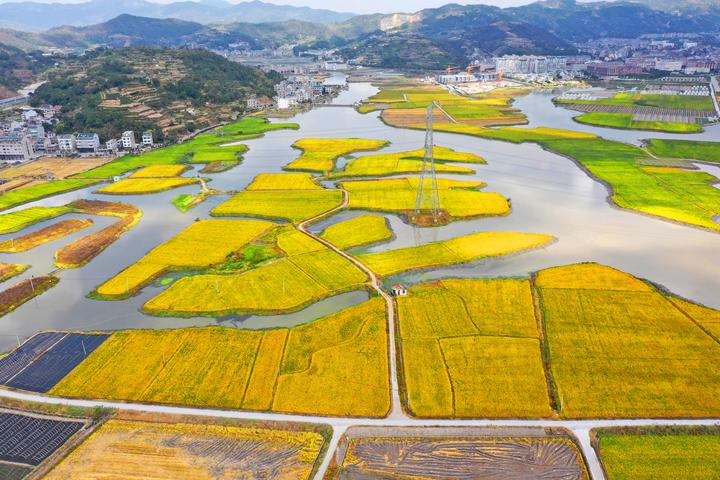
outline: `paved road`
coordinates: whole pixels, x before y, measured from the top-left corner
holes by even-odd
[[[307,227],[321,219],[326,218],[347,207],[349,200],[348,191],[341,189],[343,196],[343,201],[341,205],[310,219],[303,221],[298,225],[298,229],[312,237],[354,264],[368,276],[369,280],[367,285],[377,292],[385,301],[386,306],[388,337],[388,350],[390,371],[391,395],[391,410],[388,418],[407,418],[402,408],[399,393],[396,356],[395,328],[395,303],[393,298],[383,290],[380,280],[374,272],[356,258],[339,249],[331,243],[309,231]]]

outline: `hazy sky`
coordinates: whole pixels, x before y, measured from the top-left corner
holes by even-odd
[[[357,13],[394,12],[412,12],[426,8],[440,6],[449,3],[472,4],[480,3],[504,7],[521,5],[530,3],[534,0],[458,0],[454,1],[450,0],[368,0],[358,1],[320,0],[262,0],[267,2],[284,5],[307,6],[318,8],[324,8],[339,11],[348,11]],[[79,3],[88,0],[27,0],[31,1],[69,3]],[[147,0],[159,3],[169,3],[176,0]],[[24,1],[22,0],[0,0],[0,4],[10,1]],[[229,0],[233,3],[239,3],[239,0]],[[584,1],[594,1],[592,0],[580,0]]]

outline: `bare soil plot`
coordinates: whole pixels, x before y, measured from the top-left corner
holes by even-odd
[[[45,479],[83,478],[89,480],[115,478],[151,478],[156,480],[197,479],[276,479],[303,480],[311,476],[324,442],[323,436],[315,431],[248,425],[176,422],[168,423],[111,419],[100,427],[82,444],[52,470]]]
[[[341,441],[326,479],[363,479],[380,478],[388,480],[397,479],[492,479],[515,480],[583,480],[589,477],[581,455],[576,445],[568,436],[539,429],[523,429],[423,428],[391,429],[352,427]]]
[[[89,157],[85,158],[46,158],[37,160],[18,166],[0,170],[0,179],[15,179],[23,177],[44,177],[50,174],[56,179],[63,179],[71,176],[102,165],[110,161],[110,157]]]

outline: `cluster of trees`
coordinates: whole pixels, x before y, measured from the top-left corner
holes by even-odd
[[[26,53],[14,47],[8,45],[0,44],[0,87],[4,87],[10,90],[15,91],[28,83],[28,80],[17,75],[17,70],[29,70],[33,75],[52,65],[53,60],[48,57],[42,56],[41,52],[34,52]]]
[[[38,89],[32,101],[34,105],[46,103],[63,106],[63,111],[57,129],[59,133],[83,131],[97,132],[103,140],[116,138],[126,129],[140,130],[149,129],[160,130],[153,122],[128,116],[123,109],[106,109],[99,106],[104,96],[110,88],[119,88],[138,83],[145,84],[153,89],[156,99],[146,102],[149,107],[162,110],[175,101],[190,101],[196,108],[208,105],[236,105],[239,114],[244,106],[243,100],[248,94],[273,96],[273,86],[282,78],[275,72],[267,73],[235,63],[206,50],[194,49],[125,48],[111,50],[98,50],[78,59],[76,64],[70,67],[73,72],[83,71],[83,75],[74,76],[64,69],[49,74],[49,81]],[[142,69],[142,64],[153,63],[161,58],[173,60],[183,65],[183,74],[176,79],[160,79]]]

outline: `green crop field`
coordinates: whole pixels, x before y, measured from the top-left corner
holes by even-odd
[[[711,175],[703,172],[679,169],[659,169],[645,168],[637,162],[649,156],[642,149],[622,143],[599,139],[593,140],[559,140],[541,142],[544,147],[572,158],[580,163],[596,177],[610,185],[613,191],[612,199],[618,206],[685,223],[719,231],[720,225],[712,219],[720,210],[720,190],[710,185],[717,180]]]
[[[84,188],[97,183],[95,180],[64,179],[66,180],[54,180],[27,187],[23,187],[15,189],[0,195],[0,211],[12,208],[20,205],[63,193]]]
[[[406,384],[409,410],[415,415],[424,417],[546,417],[551,413],[529,280],[498,280],[460,279],[439,281],[412,287],[408,296],[398,298],[403,374]]]
[[[58,207],[32,207],[0,215],[0,234],[14,233],[37,223],[55,218],[62,215],[72,212],[72,208],[65,206]]]
[[[694,428],[690,427],[664,428],[659,427],[638,429],[629,428],[624,430],[603,429],[595,430],[598,440],[599,454],[609,480],[650,480],[663,479],[708,480],[717,479],[720,468],[720,431],[716,428]]]
[[[596,100],[556,100],[557,103],[562,104],[566,103],[573,104],[623,106],[654,107],[668,109],[697,110],[713,110],[714,106],[710,96],[659,95],[655,94],[623,93],[618,93],[612,97]]]
[[[173,145],[137,155],[127,155],[101,166],[76,175],[73,177],[91,179],[95,178],[104,179],[122,175],[130,171],[149,166],[185,163],[208,163],[216,161],[227,161],[238,160],[247,150],[246,145],[218,146],[219,145],[262,136],[266,132],[279,129],[295,129],[299,128],[297,124],[289,123],[269,123],[266,119],[254,118],[245,118],[223,127],[214,132],[200,134],[183,143]]]
[[[691,141],[689,140],[671,140],[651,139],[649,141],[648,150],[658,157],[665,158],[689,159],[720,163],[720,142]]]
[[[117,332],[50,391],[54,395],[228,408],[237,408],[292,413],[344,416],[384,416],[390,408],[388,365],[384,302],[378,298],[297,327],[264,331],[229,328],[205,328],[173,330],[137,330]]]
[[[591,125],[624,129],[631,129],[657,131],[676,133],[697,133],[703,131],[702,125],[695,123],[687,123],[656,121],[650,121],[634,120],[632,114],[618,113],[594,112],[590,112],[578,116],[573,119],[579,122]]]
[[[554,240],[554,236],[548,235],[507,232],[480,232],[448,240],[429,243],[424,245],[361,255],[357,257],[374,272],[381,276],[386,276],[401,272],[410,270],[431,268],[464,263],[483,258],[504,255],[542,246],[547,244]]]

